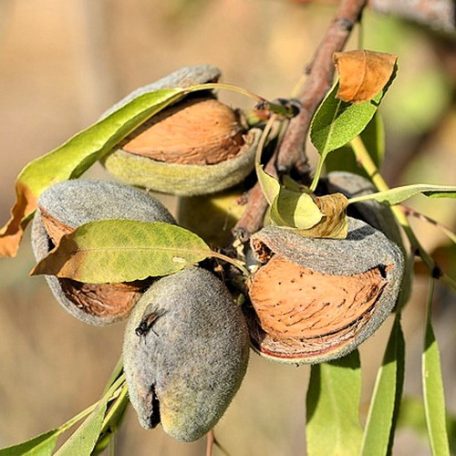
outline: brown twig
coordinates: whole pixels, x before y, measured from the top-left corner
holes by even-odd
[[[228,456],[229,454],[220,444],[216,438],[215,434],[213,429],[207,433],[206,452],[206,456],[213,456],[213,450],[214,446],[215,446],[221,450],[224,454]]]
[[[247,242],[252,234],[259,230],[261,227],[263,222],[263,218],[268,206],[268,204],[264,196],[261,188],[258,182],[257,182],[247,195],[247,203],[246,208],[241,218],[233,229],[234,236],[242,242]],[[269,174],[275,176],[277,175],[275,165],[277,157],[277,153],[274,153],[266,165],[264,170]]]
[[[297,97],[302,105],[300,113],[291,122],[279,152],[277,167],[280,172],[288,172],[293,166],[299,162],[301,171],[309,172],[307,161],[304,151],[305,141],[313,114],[332,84],[334,73],[333,54],[343,49],[355,24],[359,18],[363,9],[366,5],[367,0],[342,0],[335,17],[326,32],[311,62],[305,70],[307,77],[297,92]]]
[[[302,106],[299,114],[290,122],[279,149],[277,157],[277,169],[281,172],[288,171],[300,161],[302,169],[307,167],[307,160],[304,154],[304,145],[311,119],[316,109],[331,85],[334,72],[334,65],[332,59],[333,53],[342,50],[346,43],[353,27],[359,18],[368,0],[342,0],[335,16],[316,51],[311,63],[306,69],[307,77],[304,82],[298,89],[296,94]],[[261,227],[267,204],[258,182],[248,194],[248,203],[243,216],[233,230],[234,236],[244,242],[248,240],[251,234]],[[273,155],[265,167],[266,171],[274,175],[276,171],[275,161],[277,156]]]
[[[206,456],[213,456],[213,449],[215,441],[214,431],[212,430],[211,430],[207,433],[206,440]]]

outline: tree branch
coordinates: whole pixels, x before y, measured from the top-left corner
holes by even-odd
[[[338,10],[316,51],[311,63],[306,68],[305,72],[306,78],[304,82],[298,89],[296,94],[302,106],[299,114],[291,120],[278,153],[277,162],[277,169],[282,173],[286,172],[301,162],[300,168],[309,171],[304,150],[305,141],[313,114],[321,101],[331,86],[334,73],[334,65],[332,59],[333,53],[343,49],[355,24],[359,18],[368,0],[341,0]],[[258,182],[248,194],[247,206],[243,216],[233,230],[234,235],[243,242],[247,241],[251,234],[261,228],[267,205]],[[266,171],[275,171],[275,155],[267,164]]]
[[[311,63],[307,67],[305,71],[308,76],[298,91],[297,96],[302,105],[300,113],[291,122],[279,152],[277,167],[280,173],[287,172],[299,161],[301,170],[309,172],[307,158],[304,151],[305,141],[313,114],[332,84],[334,73],[333,54],[343,49],[355,24],[360,16],[363,9],[366,5],[367,0],[342,0],[335,17],[329,27],[316,51]]]

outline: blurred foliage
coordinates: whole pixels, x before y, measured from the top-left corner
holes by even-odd
[[[96,118],[108,106],[135,87],[155,79],[180,66],[192,63],[214,63],[223,69],[225,82],[234,82],[267,97],[287,96],[310,59],[334,10],[330,5],[302,5],[280,0],[221,0],[212,3],[207,0],[129,0],[81,0],[24,2],[13,0],[1,2],[0,43],[0,110],[2,117],[0,132],[4,142],[0,170],[2,182],[0,210],[5,221],[13,198],[13,179],[25,163],[51,149]],[[0,362],[3,374],[0,380],[0,445],[12,444],[60,424],[98,398],[121,349],[123,325],[100,329],[85,326],[63,313],[41,279],[26,277],[33,264],[30,249],[24,248],[17,259],[0,261],[1,290],[0,295]],[[456,112],[453,97],[455,76],[444,63],[443,50],[427,30],[366,11],[362,37],[366,48],[398,54],[400,72],[383,106],[387,141],[384,173],[398,184],[421,182],[455,184],[456,155]],[[232,455],[256,455],[303,454],[305,394],[309,370],[269,363],[253,355],[247,376],[229,411],[216,428],[216,436]],[[205,448],[203,440],[190,445],[175,443],[159,429],[148,432],[140,429],[133,414],[129,412],[116,446],[120,455],[201,455]],[[419,278],[403,321],[409,351],[405,390],[414,395],[420,389],[419,358],[425,294]],[[456,392],[454,354],[454,327],[442,311],[456,305],[455,294],[441,292],[435,322],[437,337],[448,341],[440,346],[449,411],[456,412]],[[386,324],[360,348],[363,367],[362,411],[366,409],[389,330]],[[456,271],[456,254],[436,228],[417,220],[413,225],[424,244],[434,252],[440,264],[450,273]],[[456,229],[456,205],[417,197],[412,206],[452,228]],[[398,432],[394,455],[428,455],[427,445],[413,434]],[[89,176],[106,177],[98,167]],[[352,38],[349,48],[357,47],[357,36]],[[228,96],[227,101],[238,104],[238,97]],[[401,417],[409,412],[404,405]]]

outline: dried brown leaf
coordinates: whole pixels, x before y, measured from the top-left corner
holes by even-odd
[[[27,216],[30,216],[36,208],[36,197],[26,184],[25,184],[20,181],[16,181],[16,202],[11,211],[11,216],[8,222],[0,231],[0,256],[7,256],[14,257],[16,254],[24,232],[25,227],[27,223]]]
[[[362,50],[334,53],[333,57],[339,76],[339,88],[336,97],[346,102],[356,103],[370,100],[378,94],[386,85],[392,76],[397,60],[397,56],[391,54],[385,53]]]
[[[300,234],[306,237],[308,237],[342,239],[346,238],[348,233],[348,226],[346,216],[346,208],[348,204],[347,198],[342,193],[336,193],[328,195],[315,198],[315,201],[323,216],[320,222],[312,228],[305,230],[299,230]]]

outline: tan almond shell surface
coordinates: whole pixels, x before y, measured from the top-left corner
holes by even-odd
[[[297,363],[317,363],[341,357],[353,350],[375,331],[389,315],[396,303],[400,290],[404,269],[403,255],[399,247],[379,231],[362,221],[349,218],[349,235],[343,240],[304,238],[293,230],[269,225],[251,237],[251,245],[261,261],[266,263],[253,277],[250,287],[251,297],[255,311],[247,312],[253,348],[262,355],[278,361]],[[254,282],[258,274],[259,283]],[[281,286],[285,292],[280,293]]]
[[[166,163],[132,154],[119,149],[105,158],[103,164],[109,172],[124,182],[133,185],[164,193],[172,194],[180,196],[191,196],[215,193],[230,188],[243,181],[253,171],[256,146],[262,131],[258,129],[252,129],[245,135],[245,143],[240,152],[234,158],[212,165],[197,165],[173,163]]]

